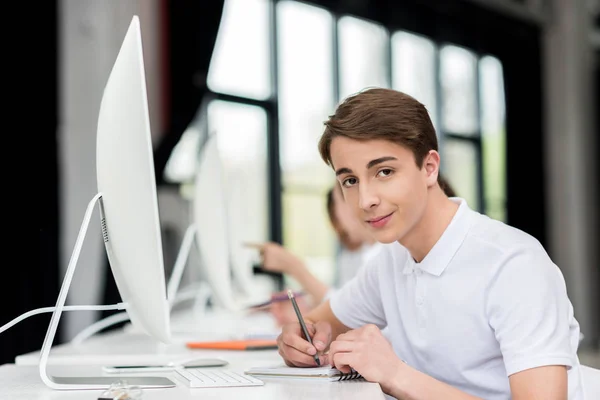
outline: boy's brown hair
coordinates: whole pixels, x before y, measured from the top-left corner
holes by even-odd
[[[414,155],[417,166],[421,169],[425,157],[431,149],[438,151],[437,136],[427,110],[424,105],[412,97],[402,92],[390,89],[380,88],[369,88],[346,98],[324,124],[325,128],[318,145],[321,157],[328,165],[332,166],[330,147],[333,138],[340,136],[363,141],[381,139],[396,143],[410,150]]]

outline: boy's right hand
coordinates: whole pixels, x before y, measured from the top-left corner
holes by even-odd
[[[331,341],[331,325],[327,322],[322,321],[315,324],[306,321],[306,325],[309,333],[312,339],[313,346],[304,338],[300,324],[296,322],[289,323],[283,326],[282,332],[277,339],[279,353],[287,366],[294,367],[313,367],[317,366],[313,355],[318,353],[321,366],[330,364],[327,354],[323,354],[328,348]]]

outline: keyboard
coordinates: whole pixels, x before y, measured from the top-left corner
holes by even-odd
[[[254,377],[241,373],[226,369],[212,368],[190,368],[176,367],[175,371],[186,383],[191,388],[229,387],[250,386],[259,386],[264,385],[264,382]]]

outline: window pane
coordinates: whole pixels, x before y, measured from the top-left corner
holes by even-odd
[[[504,221],[506,220],[506,173],[505,124],[505,108],[504,87],[502,66],[498,58],[487,56],[480,59],[481,106],[482,140],[484,183],[484,197],[486,214],[493,218]]]
[[[478,193],[477,164],[477,150],[474,143],[450,138],[446,138],[443,149],[444,165],[442,173],[447,179],[456,192],[458,196],[465,199],[470,207],[475,210],[480,210]]]
[[[235,236],[241,241],[260,242],[269,239],[269,231],[267,171],[266,112],[260,107],[222,101],[212,101],[208,108],[208,118],[210,134],[217,134],[219,150],[221,155],[224,169],[225,188],[229,202],[228,208],[229,218],[233,221],[241,221],[236,226]]]
[[[281,1],[277,3],[279,68],[280,158],[284,189],[295,185],[317,188],[323,188],[331,184],[332,172],[320,158],[317,149],[318,140],[323,131],[323,123],[333,110],[334,102],[333,95],[332,56],[332,16],[323,9],[291,1]]]
[[[325,193],[333,183],[334,173],[320,158],[317,145],[324,128],[323,123],[334,110],[335,100],[333,94],[333,48],[332,43],[333,19],[330,13],[323,9],[294,1],[278,1],[276,10],[278,19],[279,90],[280,155],[283,189],[283,240],[286,247],[305,260],[311,270],[321,277],[333,276],[333,232],[328,226],[325,204]]]
[[[412,96],[425,105],[429,112],[432,121],[437,131],[436,82],[435,55],[435,46],[432,41],[424,37],[404,32],[397,32],[392,35],[392,68],[393,88],[406,93]]]
[[[283,210],[286,217],[284,228],[284,234],[286,247],[295,254],[301,256],[313,274],[322,281],[330,285],[334,283],[336,238],[333,230],[330,224],[326,206],[326,192],[288,192],[283,195]],[[286,277],[289,284],[294,287],[299,287],[296,281]]]
[[[388,33],[382,26],[352,17],[342,17],[338,22],[340,85],[340,100],[369,86],[389,87],[388,76],[388,54]]]
[[[208,86],[214,91],[227,93],[251,98],[266,99],[271,93],[270,75],[269,26],[269,0],[227,0],[224,5],[223,14],[208,74]]]
[[[476,135],[478,130],[477,116],[478,111],[476,81],[477,75],[477,60],[474,54],[467,50],[456,46],[444,46],[440,55],[440,68],[442,92],[442,120],[444,129],[448,132],[467,135]]]

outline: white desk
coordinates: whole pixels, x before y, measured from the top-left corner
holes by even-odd
[[[225,334],[228,338],[240,337],[246,334],[271,331],[275,327],[267,315],[228,315],[224,313],[203,316],[197,320],[192,316],[183,314],[173,315],[173,344],[162,344],[143,334],[130,330],[114,331],[94,337],[78,346],[63,344],[52,348],[49,360],[49,373],[58,376],[107,376],[101,370],[101,366],[145,362],[166,362],[197,357],[223,358],[230,362],[227,368],[240,372],[253,366],[274,365],[282,362],[276,350],[246,351],[191,350],[185,346],[185,340],[221,340]],[[311,382],[294,380],[264,379],[266,385],[257,387],[225,388],[188,388],[175,373],[155,373],[156,376],[167,376],[177,383],[177,387],[164,389],[144,389],[143,400],[166,399],[241,399],[247,400],[260,399],[338,399],[342,400],[359,399],[385,399],[379,385],[362,381],[328,382]],[[37,367],[39,351],[17,357],[17,363],[0,366],[0,400],[96,399],[102,391],[58,391],[47,388],[40,379]]]
[[[199,388],[191,389],[178,382],[177,387],[162,389],[144,389],[143,400],[231,399],[258,400],[268,400],[321,399],[338,400],[367,399],[372,400],[385,399],[378,384],[354,381],[338,382],[320,382],[312,383],[289,380],[265,380],[265,386],[234,388]],[[58,391],[47,388],[40,379],[38,369],[32,366],[17,366],[13,364],[0,365],[0,400],[96,400],[101,392],[96,390],[76,391]],[[73,367],[54,367],[50,370],[56,375],[66,374],[73,375]],[[83,375],[87,373],[94,374],[93,367],[89,366],[76,369]]]

